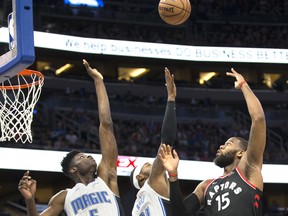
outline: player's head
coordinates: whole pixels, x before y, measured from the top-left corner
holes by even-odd
[[[152,168],[152,164],[148,162],[147,163],[143,163],[136,166],[132,171],[130,175],[130,181],[131,185],[133,185],[136,189],[140,189],[144,184],[147,179],[149,178],[151,169]]]
[[[223,168],[233,163],[234,163],[235,160],[240,160],[243,155],[243,153],[247,150],[248,142],[248,141],[240,137],[230,137],[223,146],[222,144],[217,152],[215,160],[214,158],[214,163],[218,166],[222,168]]]
[[[97,165],[95,161],[91,155],[87,155],[80,151],[76,150],[72,150],[64,157],[61,163],[63,173],[72,179],[74,179],[74,176],[78,174],[81,175],[85,175],[89,173],[93,176],[96,172]]]

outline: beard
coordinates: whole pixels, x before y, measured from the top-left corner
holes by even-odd
[[[233,150],[235,151],[231,151],[224,154],[221,154],[218,156],[213,160],[214,164],[220,167],[221,168],[223,168],[233,163],[234,162],[234,158],[237,151],[238,150]]]

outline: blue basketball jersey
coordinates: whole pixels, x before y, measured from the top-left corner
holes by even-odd
[[[170,207],[170,203],[169,199],[165,198],[166,197],[161,196],[151,188],[147,181],[146,181],[142,188],[138,191],[134,205],[132,212],[132,216],[172,216],[172,212]]]
[[[97,177],[94,182],[89,183],[87,186],[81,183],[77,183],[72,189],[67,189],[67,193],[64,206],[64,210],[68,216],[111,216],[121,216],[121,210],[120,205],[118,202],[119,197],[117,197],[100,177]]]

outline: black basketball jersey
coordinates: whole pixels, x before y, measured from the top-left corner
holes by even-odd
[[[205,191],[205,206],[204,210],[205,212],[205,216],[258,216],[262,215],[262,208],[260,199],[262,192],[253,185],[246,180],[237,167],[231,172],[225,176],[214,179],[209,183]]]

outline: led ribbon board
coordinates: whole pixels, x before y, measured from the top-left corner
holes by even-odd
[[[63,172],[60,164],[63,158],[68,152],[60,151],[38,150],[31,149],[9,148],[0,147],[0,169],[24,170],[50,172]],[[194,180],[201,181],[206,179],[218,177],[223,175],[223,169],[219,168],[212,162],[207,162],[187,160],[180,160],[178,170],[178,175],[180,179],[187,180]],[[264,164],[262,170],[263,178],[265,183],[288,183],[288,165]],[[120,176],[129,176],[134,167],[145,162],[153,162],[155,158],[118,155],[117,164],[117,174]],[[86,153],[89,154],[99,163],[101,159],[101,154],[96,154]],[[26,158],[22,158],[24,154]]]

